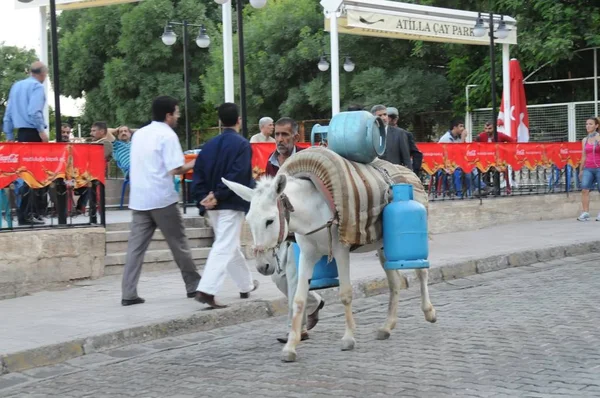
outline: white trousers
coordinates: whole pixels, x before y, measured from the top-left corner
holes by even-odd
[[[240,292],[249,292],[254,288],[252,274],[241,251],[240,244],[240,237],[242,225],[244,218],[244,213],[240,211],[228,210],[212,210],[206,212],[212,226],[215,238],[204,269],[198,290],[207,294],[215,295],[219,292],[227,272],[236,284]]]

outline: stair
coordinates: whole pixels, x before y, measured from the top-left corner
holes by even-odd
[[[122,274],[124,264],[125,264],[129,232],[129,223],[116,223],[114,224],[108,224],[106,230],[106,242],[105,275],[109,275]],[[194,262],[200,268],[205,262],[210,250],[213,240],[213,231],[207,224],[204,218],[200,217],[187,217],[183,219],[186,229],[186,233]],[[170,270],[174,270],[178,269],[167,243],[162,233],[157,229],[153,236],[152,240],[144,258],[144,271]]]

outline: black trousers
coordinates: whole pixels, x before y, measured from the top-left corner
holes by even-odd
[[[17,213],[19,222],[23,222],[32,217],[43,215],[45,213],[46,203],[45,196],[47,192],[47,188],[37,189],[32,190],[25,183],[21,188],[19,193],[21,197],[21,201]],[[18,131],[18,142],[42,142],[37,129],[29,128],[20,128]]]

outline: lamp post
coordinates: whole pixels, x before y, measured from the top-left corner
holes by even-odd
[[[346,55],[345,57],[345,61],[343,65],[344,70],[349,73],[353,72],[355,68],[355,63],[352,61],[350,56]],[[323,54],[320,58],[318,65],[317,65],[320,71],[324,72],[328,70],[330,65],[326,58],[327,54]]]
[[[495,39],[504,39],[509,36],[509,31],[504,21],[503,16],[499,16],[498,25],[496,29],[494,26],[494,15],[491,11],[487,18],[488,28],[485,27],[484,20],[480,12],[473,29],[473,35],[477,37],[483,37],[489,29],[490,47],[490,52],[491,72],[490,70],[491,84],[492,112],[493,132],[494,142],[498,142],[497,121],[496,88],[495,79],[496,75],[495,68]]]
[[[495,79],[496,75],[495,68],[495,39],[504,39],[509,36],[509,31],[502,16],[499,16],[498,25],[496,29],[495,26],[494,15],[491,11],[487,17],[488,28],[485,27],[484,22],[484,18],[481,13],[479,13],[473,31],[473,35],[477,37],[483,37],[487,31],[490,39],[490,56],[491,68],[490,72],[491,84],[492,114],[493,140],[496,144],[498,142],[497,119],[496,90],[496,86]],[[495,184],[494,190],[496,195],[500,196],[500,174],[497,169],[495,172]],[[510,116],[508,119],[508,123],[510,123]],[[505,111],[510,113],[510,109]]]
[[[181,22],[168,22],[165,27],[164,32],[161,38],[165,45],[170,46],[176,42],[177,36],[173,30],[173,25],[178,25],[183,26],[183,51],[184,73],[185,99],[185,125],[187,150],[192,149],[191,136],[191,126],[190,122],[189,111],[191,104],[190,93],[188,51],[188,27],[199,27],[199,32],[196,41],[197,46],[201,48],[208,48],[210,44],[210,39],[206,32],[204,25],[200,25],[190,24],[185,20]]]
[[[241,127],[242,131],[242,135],[248,139],[247,116],[246,89],[245,66],[244,40],[243,31],[243,0],[236,0],[237,15],[238,43],[238,56],[239,68],[240,90],[240,103],[242,123]],[[267,0],[250,0],[251,7],[259,9],[262,8],[266,5]],[[230,0],[215,0],[216,3],[221,5],[225,4]],[[233,63],[233,59],[224,59],[225,64]]]

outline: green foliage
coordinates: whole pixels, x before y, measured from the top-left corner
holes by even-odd
[[[33,50],[27,50],[12,46],[5,46],[3,42],[0,42],[0,125],[3,119],[10,90],[14,83],[27,77],[29,66],[38,58]]]
[[[138,3],[65,12],[60,15],[59,24],[61,28],[60,51],[61,73],[63,77],[63,94],[77,98],[85,95],[86,103],[82,120],[87,124],[97,120],[103,120],[114,126],[125,124],[135,127],[149,120],[151,102],[157,95],[170,95],[180,100],[180,106],[183,116],[185,109],[184,100],[185,96],[183,76],[183,27],[175,26],[177,41],[171,48],[162,43],[161,38],[166,21],[186,21],[193,24],[205,24],[209,32],[214,31],[213,23],[205,18],[205,4],[194,0],[149,0]],[[201,113],[206,110],[201,104],[204,95],[198,77],[204,72],[208,57],[207,50],[198,48],[195,42],[198,28],[188,27],[188,38],[191,103],[190,116],[192,127],[207,119]],[[179,128],[182,132],[185,121],[182,117]]]
[[[222,38],[218,29],[221,23],[221,7],[210,0],[146,0],[140,3],[64,12],[59,17],[60,35],[62,94],[75,97],[85,96],[87,104],[81,122],[87,124],[95,120],[105,120],[112,125],[126,123],[135,126],[148,120],[150,101],[157,95],[168,94],[184,100],[181,29],[177,27],[178,41],[173,47],[166,47],[160,39],[166,20],[187,20],[192,23],[204,23],[211,38],[210,50],[198,49],[193,41],[198,30],[190,29],[189,39],[192,101],[191,122],[193,128],[200,131],[203,140],[215,132],[206,128],[218,124],[214,107],[223,101],[223,67]],[[346,73],[340,65],[340,91],[342,108],[357,103],[368,107],[376,103],[396,106],[400,111],[403,126],[431,124],[435,122],[421,114],[450,110],[457,115],[465,115],[465,85],[478,84],[471,92],[470,107],[490,106],[490,46],[472,46],[342,35],[340,39],[341,65],[345,55],[351,56],[357,67],[353,73]],[[329,33],[324,31],[324,16],[318,0],[268,0],[266,8],[255,10],[244,0],[244,17],[248,118],[249,125],[255,124],[261,116],[290,116],[299,120],[328,118],[330,114],[330,72],[320,72],[317,67],[320,55],[329,52]],[[519,59],[525,76],[543,66],[531,80],[592,76],[591,52],[575,52],[580,49],[600,45],[600,10],[592,0],[580,0],[405,0],[413,3],[458,9],[505,14],[517,18],[519,45],[511,47],[511,57]],[[591,83],[549,85],[527,86],[528,103],[591,99]],[[501,97],[501,50],[497,45],[496,77],[498,104]],[[237,75],[237,40],[234,9],[234,69]],[[236,93],[239,93],[239,79],[235,77]]]

